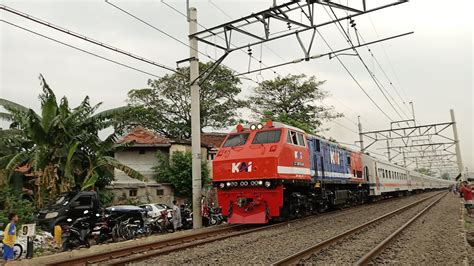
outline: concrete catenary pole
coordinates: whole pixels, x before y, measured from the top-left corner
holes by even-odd
[[[457,158],[458,170],[461,175],[462,175],[461,179],[465,178],[465,176],[463,174],[464,169],[462,161],[460,146],[459,138],[458,137],[457,126],[455,120],[454,110],[452,109],[450,109],[451,121],[452,119],[453,127],[453,132],[455,144],[456,158]]]
[[[197,79],[199,75],[198,44],[198,40],[194,37],[189,38],[190,50],[190,66],[191,98],[191,125],[192,147],[192,191],[193,213],[193,229],[202,228],[201,205],[200,207],[201,193],[201,142],[200,107],[200,88]],[[197,32],[197,9],[191,6],[188,11],[189,17],[189,34],[191,35]]]
[[[360,116],[358,116],[358,123],[359,137],[359,141],[361,152],[364,152],[364,146],[363,139],[362,130],[362,126],[360,120]]]

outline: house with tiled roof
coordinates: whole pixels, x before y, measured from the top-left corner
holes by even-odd
[[[142,181],[131,178],[121,171],[116,169],[115,172],[115,179],[108,188],[115,194],[115,199],[116,203],[125,203],[131,201],[160,203],[171,204],[174,198],[172,186],[168,184],[157,183],[154,178],[154,173],[152,168],[158,164],[156,156],[157,152],[160,152],[166,156],[171,156],[175,151],[191,152],[191,142],[187,140],[173,140],[165,137],[151,130],[141,127],[136,127],[130,131],[117,141],[118,144],[129,143],[115,152],[115,158],[126,165],[138,171],[144,175],[146,179]],[[201,138],[202,146],[201,152],[203,160],[207,160],[211,168],[212,166],[212,161],[218,149],[225,138],[225,134],[217,133],[203,133]]]

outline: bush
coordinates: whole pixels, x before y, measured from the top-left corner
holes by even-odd
[[[164,183],[171,183],[174,189],[174,193],[176,197],[191,198],[192,196],[192,154],[189,152],[174,152],[169,160],[160,151],[157,155],[159,164],[152,169],[155,171],[157,182]],[[201,165],[201,171],[202,185],[203,187],[210,182],[210,173],[207,162],[203,161]]]
[[[33,202],[23,199],[21,193],[14,190],[7,186],[0,187],[0,223],[3,223],[5,227],[8,222],[8,213],[15,212],[19,217],[19,227],[21,227],[21,224],[34,223],[35,219],[36,210]]]
[[[112,205],[115,197],[114,193],[112,191],[104,189],[99,189],[98,192],[99,199],[102,207],[107,207]]]

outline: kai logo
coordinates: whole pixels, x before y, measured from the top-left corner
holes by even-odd
[[[339,165],[340,163],[340,157],[339,152],[331,150],[330,153],[330,160],[331,164]]]
[[[250,160],[248,163],[244,162],[232,163],[232,173],[245,172],[252,172],[252,163]]]

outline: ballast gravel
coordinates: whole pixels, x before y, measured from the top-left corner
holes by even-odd
[[[462,205],[459,197],[450,193],[445,197],[435,206],[398,236],[396,240],[391,244],[373,261],[375,264],[412,265],[465,265],[469,264],[467,259],[471,251],[466,242],[460,218],[460,209]]]
[[[396,215],[386,219],[384,219],[360,231],[317,253],[302,262],[304,264],[310,264],[325,265],[329,264],[344,265],[354,264],[368,252],[401,226],[440,196],[434,198],[423,202]]]
[[[286,225],[231,238],[199,246],[185,250],[154,258],[135,264],[137,265],[150,264],[164,264],[168,265],[197,264],[270,264],[308,247],[356,226],[427,196],[436,194],[431,192],[370,204],[328,213],[291,223]]]

